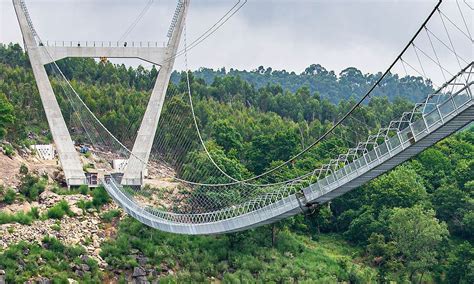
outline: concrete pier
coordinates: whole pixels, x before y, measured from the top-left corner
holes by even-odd
[[[179,0],[168,34],[169,40],[166,46],[160,47],[147,44],[138,46],[125,44],[113,46],[105,46],[97,44],[83,46],[79,44],[67,46],[46,46],[38,40],[36,33],[23,0],[12,0],[24,39],[25,47],[28,53],[47,119],[66,178],[68,185],[78,185],[85,184],[86,180],[78,154],[74,147],[73,143],[56,99],[44,66],[45,65],[67,57],[114,58],[137,58],[160,66],[158,76],[153,89],[130,157],[124,172],[122,183],[128,185],[141,186],[143,177],[150,154],[170,78],[185,22],[190,0]]]
[[[74,186],[86,184],[86,180],[80,160],[79,155],[76,151],[52,88],[52,87],[42,61],[42,52],[36,40],[30,19],[25,8],[24,3],[20,0],[13,0],[14,6],[23,37],[26,50],[27,50],[33,72],[47,119],[65,176],[68,186]]]

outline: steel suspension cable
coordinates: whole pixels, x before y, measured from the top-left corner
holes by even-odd
[[[251,178],[240,180],[240,182],[246,182],[258,179],[271,173],[277,170],[290,163],[307,152],[333,132],[335,128],[342,124],[345,120],[348,117],[363,103],[365,99],[369,97],[373,91],[379,84],[387,75],[408,49],[438,9],[442,2],[442,0],[439,1],[422,24],[399,54],[386,70],[377,80],[367,92],[359,100],[356,104],[352,106],[350,110],[340,119],[325,133],[315,141],[302,151],[295,155],[291,158],[277,166],[273,167],[273,168],[255,176]]]
[[[464,32],[461,28],[457,27],[459,26],[457,25],[445,14],[441,11],[439,9],[439,12],[441,16],[446,18],[454,27],[458,30],[467,38],[472,41],[472,37]]]
[[[425,31],[430,43],[430,45],[434,54],[436,58],[437,63],[440,68],[440,70],[444,79],[444,81],[447,81],[447,79],[445,75],[444,71],[442,67],[437,53],[434,47],[433,43],[429,34],[426,27],[425,26]]]
[[[434,33],[428,28],[427,27],[427,31],[444,46],[457,57],[461,59],[465,64],[466,64],[470,63],[464,58],[457,54],[456,51],[452,50],[451,47],[450,47]]]
[[[456,0],[456,2],[457,6],[462,18],[464,24],[466,28],[466,30],[472,42],[473,39],[470,31],[465,18],[461,8],[458,0]]]
[[[185,52],[184,56],[185,60],[185,67],[187,86],[187,91],[191,108],[192,115],[195,128],[200,142],[206,154],[210,160],[211,162],[220,172],[233,181],[238,182],[238,180],[233,177],[229,175],[223,170],[221,168],[215,161],[212,157],[207,148],[207,147],[204,142],[198,125],[196,115],[195,115],[193,103],[190,83],[189,74],[188,64],[187,43],[187,27],[185,24],[184,29],[184,42],[185,46],[184,48]]]
[[[442,1],[439,1],[435,8],[428,17],[407,45],[397,57],[394,61],[385,72],[359,101],[359,102],[354,105],[349,112],[348,112],[334,125],[322,136],[318,140],[314,142],[308,147],[304,150],[287,161],[280,165],[259,175],[249,179],[243,180],[244,181],[248,181],[253,180],[273,172],[287,164],[303,154],[308,151],[317,144],[328,135],[333,132],[335,128],[341,124],[356,108],[360,106],[362,102],[366,99],[385,76],[389,73],[392,68],[405,52],[413,41],[418,35],[421,30],[426,24],[433,14],[436,9],[438,8]],[[72,87],[67,79],[61,71],[60,71],[63,77],[65,78],[69,85],[74,91],[74,92],[81,102],[91,114],[105,130],[111,136],[116,139],[102,124],[95,116],[85,104]],[[217,186],[237,184],[238,183],[218,184],[208,184],[190,183],[190,184],[210,186]],[[121,142],[117,140],[120,145],[129,151]],[[182,180],[184,182],[188,182],[183,180]]]
[[[118,41],[123,41],[133,30],[146,13],[149,9],[153,3],[154,0],[148,0],[145,6],[142,10],[137,16],[124,33],[120,38]]]

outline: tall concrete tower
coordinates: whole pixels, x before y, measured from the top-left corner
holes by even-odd
[[[130,157],[124,173],[122,183],[126,185],[133,185],[138,186],[142,184],[144,172],[148,161],[170,78],[185,22],[190,0],[179,0],[168,34],[169,41],[162,47],[137,44],[94,43],[83,45],[64,42],[62,46],[45,46],[38,37],[31,20],[24,0],[12,0],[24,40],[25,48],[28,54],[48,122],[68,186],[86,184],[86,180],[78,154],[74,147],[73,143],[60,109],[47,74],[44,65],[67,57],[118,58],[137,58],[160,66],[157,78]]]

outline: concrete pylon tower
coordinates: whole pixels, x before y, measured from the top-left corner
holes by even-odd
[[[143,177],[149,158],[151,150],[154,140],[165,97],[180,41],[184,26],[188,8],[191,0],[180,0],[168,33],[169,39],[165,52],[166,59],[161,66],[154,88],[152,92],[135,142],[133,148],[132,153],[125,168],[124,174],[122,181],[122,185],[141,186],[143,183]]]
[[[183,30],[190,0],[179,0],[168,34],[169,39],[167,44],[162,46],[138,43],[100,42],[62,42],[62,45],[47,46],[40,42],[28,13],[24,0],[12,0],[16,13],[37,84],[42,102],[68,185],[78,185],[85,184],[86,180],[78,154],[75,149],[46,72],[44,65],[67,57],[118,58],[137,58],[161,66],[144,116],[130,157],[123,176],[122,183],[126,185],[141,185],[153,142],[165,97],[166,92]]]
[[[75,149],[71,138],[55,96],[50,82],[44,66],[44,56],[42,48],[37,40],[38,39],[27,10],[23,0],[13,0],[14,6],[24,41],[25,49],[27,50],[33,72],[47,119],[56,147],[65,176],[67,184],[70,186],[85,184],[86,180],[78,153]]]

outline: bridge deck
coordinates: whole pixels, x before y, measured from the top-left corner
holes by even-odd
[[[325,203],[365,183],[386,172],[414,156],[430,146],[472,122],[474,117],[474,103],[472,97],[471,84],[464,89],[465,94],[456,100],[450,99],[437,106],[434,110],[411,124],[406,128],[400,131],[388,141],[379,145],[371,151],[334,173],[303,189],[303,196],[293,194],[262,208],[237,216],[212,222],[203,218],[201,223],[195,222],[174,221],[157,216],[154,212],[146,209],[134,202],[133,198],[124,193],[119,185],[114,181],[103,185],[115,201],[129,214],[146,225],[165,231],[184,234],[216,234],[243,230],[275,222],[301,212],[308,209],[300,204],[315,203]],[[176,216],[175,220],[187,220],[182,215],[169,213],[171,217]],[[413,137],[407,134],[413,132]]]

